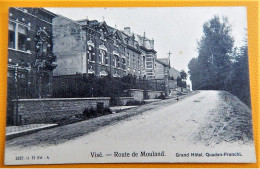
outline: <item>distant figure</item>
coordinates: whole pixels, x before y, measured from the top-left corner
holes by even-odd
[[[179,100],[178,95],[176,99],[178,103]]]

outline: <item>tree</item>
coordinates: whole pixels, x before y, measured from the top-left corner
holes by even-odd
[[[200,73],[201,73],[199,69],[198,69],[199,67],[198,62],[198,58],[192,58],[188,65],[189,70],[188,72],[190,76],[190,79],[192,83],[192,88],[193,90],[197,90],[199,88],[197,87],[202,85],[201,82]]]
[[[177,86],[181,87],[181,91],[183,91],[182,87],[183,88],[186,88],[186,84],[187,74],[183,69],[180,73],[180,76],[177,77]]]
[[[186,80],[187,78],[187,73],[183,70],[181,70],[180,75],[182,80]]]
[[[227,88],[227,90],[231,93],[235,95],[248,105],[250,105],[250,93],[249,78],[249,74],[248,55],[248,48],[247,41],[245,41],[245,43],[239,50],[234,52],[233,57],[234,57],[234,61],[232,65],[232,69],[230,72],[228,80],[229,85]]]
[[[194,81],[193,88],[200,89],[224,89],[227,84],[227,78],[231,69],[231,60],[230,58],[232,53],[233,45],[234,41],[231,35],[231,27],[228,23],[227,18],[220,19],[218,16],[215,16],[203,25],[203,32],[204,34],[201,39],[198,43],[198,58],[191,60],[189,64],[189,72],[191,76],[192,84]]]

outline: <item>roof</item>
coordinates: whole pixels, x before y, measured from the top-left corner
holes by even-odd
[[[170,67],[170,63],[169,62],[165,62],[165,59],[167,59],[167,58],[163,59],[165,58],[162,59],[155,58],[157,59],[155,60],[166,67]]]
[[[39,9],[48,14],[54,16],[52,17],[56,17],[58,15],[56,14],[55,14],[52,12],[43,8],[39,8]]]
[[[159,58],[157,59],[166,65],[170,65],[170,59],[168,58]]]
[[[178,75],[180,78],[180,71],[177,70],[173,68],[170,68],[169,72],[169,76],[172,77],[174,77],[174,79],[177,79]]]

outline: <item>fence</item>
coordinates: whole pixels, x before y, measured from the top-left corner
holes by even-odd
[[[50,72],[45,72],[38,74],[35,72],[25,71],[27,72],[15,72],[8,76],[8,94],[7,117],[7,125],[13,125],[14,107],[12,100],[22,99],[39,98],[69,98],[92,97],[111,97],[111,105],[115,105],[117,102],[116,98],[121,97],[129,97],[129,93],[123,91],[130,89],[141,89],[145,91],[151,90],[154,91],[165,91],[165,84],[164,80],[157,80],[139,79],[134,76],[130,75],[125,76],[121,78],[116,78],[109,76],[102,77],[98,77],[94,75],[89,75],[88,77],[84,74],[67,75],[59,76],[51,76]]]
[[[54,76],[52,82],[53,82],[52,89],[53,87],[52,97],[57,98],[62,98],[85,97],[109,97],[113,98],[118,97],[125,97],[129,95],[123,91],[130,89],[137,89],[157,91],[165,91],[165,84],[164,80],[155,80],[139,79],[134,76],[128,75],[121,78],[115,78],[107,76],[105,77],[97,77],[91,74],[88,78],[83,74],[78,74],[76,75],[72,75]]]

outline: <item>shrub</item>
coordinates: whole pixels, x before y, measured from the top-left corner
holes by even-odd
[[[104,112],[104,103],[103,102],[99,102],[98,101],[96,110],[97,114],[101,114],[101,116]]]
[[[97,103],[97,106],[95,110],[92,106],[89,110],[88,108],[84,109],[83,114],[85,117],[90,118],[91,118],[104,115],[111,114],[112,112],[109,107],[104,107],[104,103],[101,102]]]

